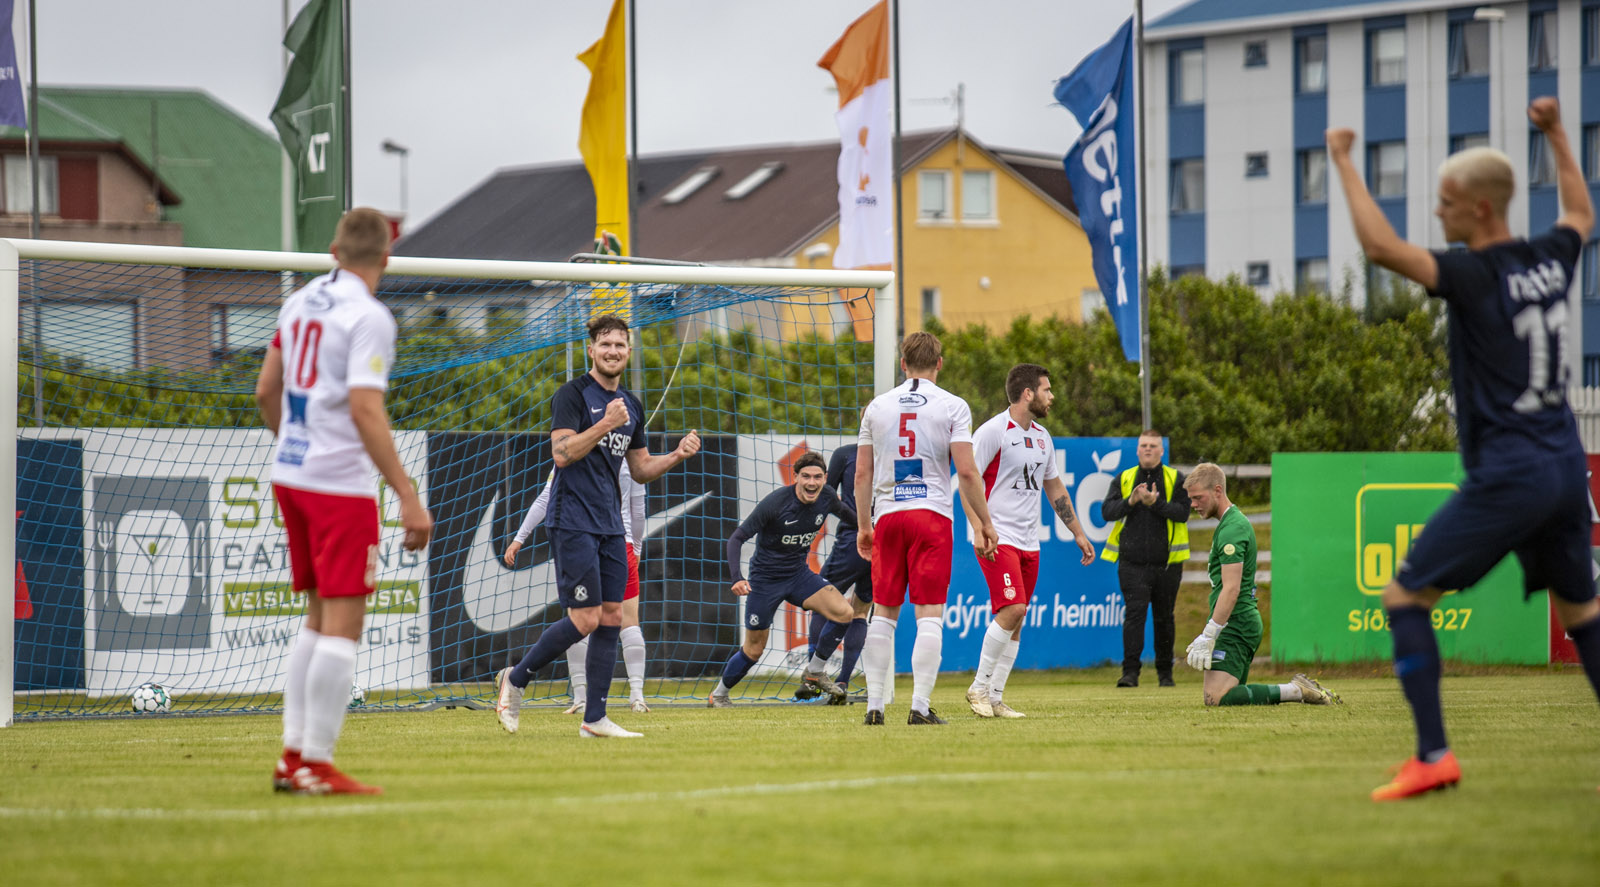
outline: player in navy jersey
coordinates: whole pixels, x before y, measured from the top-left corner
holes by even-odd
[[[807,452],[794,462],[796,482],[767,495],[729,538],[726,548],[734,595],[746,596],[743,645],[728,659],[718,685],[708,699],[708,707],[729,707],[729,691],[745,676],[765,650],[771,622],[780,604],[786,601],[821,614],[835,624],[849,624],[854,611],[835,587],[806,564],[811,546],[829,513],[853,524],[856,516],[825,483],[826,475],[821,455]],[[744,579],[740,566],[743,544],[754,537],[758,545],[750,563],[750,579]],[[846,691],[835,684],[824,684],[820,690],[841,699]]]
[[[557,590],[567,616],[548,627],[519,663],[496,674],[498,722],[509,732],[517,732],[523,692],[535,671],[556,659],[581,638],[590,637],[586,663],[589,680],[580,737],[636,738],[641,734],[621,729],[606,716],[606,701],[615,667],[628,569],[618,476],[624,458],[636,483],[652,481],[699,451],[698,433],[691,431],[671,454],[653,455],[647,451],[642,404],[619,384],[629,358],[629,326],[621,317],[605,313],[588,324],[590,372],[562,386],[552,399],[552,451],[557,468],[546,518],[557,574]]]
[[[828,692],[831,700],[844,701],[844,696],[830,690],[831,684],[825,674],[826,663],[843,642],[843,655],[837,683],[846,688],[860,656],[867,632],[867,618],[872,602],[871,563],[861,558],[856,548],[856,526],[854,521],[840,519],[833,548],[820,574],[843,594],[850,594],[855,617],[846,624],[831,622],[819,613],[812,613],[809,629],[810,662],[802,678],[803,687],[795,693],[798,699],[811,699]],[[853,482],[858,447],[847,445],[836,448],[830,458],[825,482],[851,510],[855,510]]]
[[[1417,755],[1403,763],[1393,780],[1371,792],[1375,801],[1397,800],[1457,784],[1461,771],[1446,741],[1439,693],[1440,657],[1429,611],[1444,592],[1472,587],[1508,553],[1515,553],[1524,571],[1526,594],[1548,589],[1558,618],[1574,641],[1590,682],[1600,694],[1600,614],[1592,574],[1590,513],[1585,455],[1565,395],[1568,373],[1568,293],[1581,250],[1593,227],[1594,213],[1582,171],[1574,158],[1553,97],[1533,101],[1527,114],[1545,136],[1557,169],[1561,214],[1551,231],[1527,241],[1512,235],[1505,213],[1514,191],[1513,167],[1504,154],[1484,147],[1453,154],[1440,168],[1437,212],[1446,242],[1466,244],[1466,251],[1433,252],[1400,239],[1370,195],[1350,156],[1355,133],[1345,128],[1327,131],[1328,150],[1342,181],[1357,235],[1369,259],[1418,283],[1448,304],[1449,348],[1459,444],[1467,479],[1427,524],[1383,593],[1394,645],[1395,669],[1413,713],[1418,735]]]

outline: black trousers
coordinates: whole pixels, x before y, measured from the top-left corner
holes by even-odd
[[[1144,644],[1144,632],[1147,607],[1153,612],[1153,630],[1155,662],[1158,675],[1171,675],[1175,637],[1174,613],[1177,594],[1182,576],[1183,564],[1150,566],[1119,562],[1118,576],[1120,589],[1126,604],[1123,632],[1123,671],[1135,674],[1139,673]]]

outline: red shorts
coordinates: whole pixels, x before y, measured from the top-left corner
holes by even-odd
[[[997,548],[995,560],[991,562],[981,557],[977,559],[990,590],[992,612],[997,613],[1004,607],[1021,604],[1026,605],[1030,602],[1039,571],[1039,552],[1022,550],[1008,545],[1001,545]]]
[[[926,509],[914,509],[885,514],[875,522],[872,567],[874,603],[889,607],[898,607],[904,604],[908,587],[910,600],[915,605],[945,604],[950,583],[953,546],[952,519]]]
[[[627,556],[628,576],[623,601],[638,598],[640,594],[640,583],[639,560],[633,544],[627,542],[626,547]]]
[[[369,595],[374,590],[379,537],[378,511],[375,498],[308,491],[274,484],[273,489],[288,541],[293,591],[300,592],[314,590],[323,598]]]

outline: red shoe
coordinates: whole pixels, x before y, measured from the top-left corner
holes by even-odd
[[[294,790],[294,774],[303,764],[298,750],[285,748],[274,769],[273,784],[274,791],[281,792],[286,792]]]
[[[304,761],[293,777],[293,790],[299,795],[349,794],[374,795],[383,794],[380,787],[363,784],[345,775],[330,763]]]
[[[1373,790],[1370,797],[1375,801],[1387,801],[1404,799],[1428,792],[1456,787],[1462,774],[1453,752],[1448,752],[1436,762],[1429,765],[1414,757],[1401,764],[1390,782]]]

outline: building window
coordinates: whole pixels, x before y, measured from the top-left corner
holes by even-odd
[[[1205,207],[1204,164],[1203,159],[1189,159],[1172,163],[1171,192],[1171,212],[1176,213],[1203,212]]]
[[[940,290],[935,287],[926,287],[921,290],[921,313],[924,323],[930,318],[937,318],[940,313]]]
[[[1189,266],[1176,266],[1172,268],[1171,275],[1171,279],[1176,280],[1190,276],[1203,278],[1205,274],[1205,269],[1203,265],[1191,265]]]
[[[1245,154],[1245,175],[1249,178],[1266,177],[1268,173],[1268,155],[1265,151]]]
[[[1402,140],[1370,144],[1368,148],[1368,167],[1369,187],[1375,198],[1403,197],[1405,193],[1405,144]]]
[[[1586,300],[1600,300],[1600,245],[1595,241],[1590,241],[1584,245],[1580,260],[1580,270],[1582,285],[1582,297]]]
[[[217,305],[213,307],[211,330],[211,349],[218,356],[233,352],[264,349],[269,345],[277,328],[279,306],[251,306]]]
[[[1535,72],[1556,70],[1558,63],[1557,45],[1558,41],[1556,30],[1557,14],[1553,11],[1530,13],[1529,18],[1529,43],[1528,48],[1529,70]]]
[[[1474,133],[1451,136],[1449,143],[1449,153],[1454,154],[1467,149],[1481,147],[1488,147],[1489,143],[1488,133]]]
[[[8,214],[30,214],[32,210],[32,192],[29,157],[22,154],[6,154],[3,159],[4,212]],[[41,215],[57,215],[59,211],[58,198],[59,194],[57,157],[40,156],[39,161],[40,179],[39,186]]]
[[[1297,261],[1296,278],[1297,291],[1304,293],[1317,292],[1328,293],[1329,281],[1329,273],[1328,262],[1326,258],[1308,258]]]
[[[1466,20],[1451,23],[1449,27],[1448,62],[1449,78],[1454,79],[1475,76],[1487,76],[1489,72],[1489,26],[1487,21]]]
[[[1327,149],[1319,148],[1299,152],[1298,189],[1300,203],[1325,203],[1327,199]]]
[[[1251,41],[1244,44],[1244,66],[1248,68],[1267,66],[1267,41]]]
[[[697,169],[687,177],[662,196],[661,200],[663,204],[674,205],[686,200],[719,174],[719,168],[714,166],[705,166]]]
[[[1600,356],[1585,356],[1583,360],[1583,383],[1585,387],[1600,387]]]
[[[1172,105],[1198,104],[1204,102],[1204,58],[1202,49],[1191,49],[1171,53],[1172,85]]]
[[[918,183],[919,220],[947,220],[951,218],[951,178],[948,171],[940,170],[924,170],[919,172]]]
[[[1584,66],[1591,67],[1600,66],[1600,8],[1594,7],[1587,7],[1582,10],[1582,28],[1583,62]]]
[[[1533,129],[1529,136],[1528,178],[1530,187],[1551,186],[1556,184],[1556,171],[1553,156],[1547,139],[1543,131]]]
[[[1323,34],[1298,38],[1296,42],[1297,66],[1297,90],[1301,93],[1322,93],[1326,91],[1326,38]]]
[[[1268,286],[1270,280],[1270,267],[1268,262],[1253,262],[1246,265],[1246,278],[1248,285],[1256,287]]]
[[[1081,316],[1083,323],[1087,324],[1093,320],[1098,313],[1107,309],[1106,301],[1100,290],[1095,288],[1086,288],[1081,291],[1080,302]]]
[[[1372,30],[1368,32],[1369,85],[1374,87],[1404,84],[1406,78],[1405,31],[1403,27]]]
[[[137,314],[134,302],[97,298],[92,294],[79,299],[67,300],[45,299],[39,303],[37,314],[39,325],[37,337],[41,348],[57,357],[78,360],[95,369],[116,372],[128,371],[136,368]],[[23,346],[32,346],[35,336],[35,312],[30,301],[25,299],[19,314],[19,339]]]
[[[991,220],[995,218],[995,179],[993,171],[988,170],[962,171],[962,206],[961,215],[964,220]]]
[[[1582,131],[1582,159],[1583,171],[1586,181],[1591,182],[1600,181],[1600,125],[1592,124],[1585,124]]]

